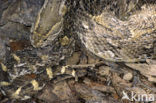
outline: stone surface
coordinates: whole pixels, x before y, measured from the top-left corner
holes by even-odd
[[[0,62],[4,61],[6,56],[6,49],[7,49],[5,45],[6,45],[6,42],[2,39],[0,37]]]
[[[110,75],[110,70],[111,68],[107,66],[100,66],[99,69],[99,74],[102,76],[106,76]]]
[[[132,80],[133,76],[132,73],[126,73],[125,75],[124,73],[123,79],[128,81]]]
[[[88,64],[93,64],[98,62],[99,60],[99,59],[91,57],[92,56],[88,56]]]
[[[6,3],[7,4],[9,4],[7,8],[6,6],[7,9],[4,10],[2,16],[1,20],[0,21],[1,24],[6,24],[6,23],[11,21],[12,22],[23,24],[27,26],[31,26],[32,24],[35,20],[38,13],[38,12],[43,4],[44,0],[13,0],[12,2],[9,0],[7,1],[9,2],[5,1],[3,4],[5,5],[3,6],[0,7],[5,8]],[[5,0],[1,0],[3,1]]]
[[[80,58],[80,54],[81,56],[80,52],[77,52],[73,53],[73,55],[67,60],[66,64],[69,65],[74,65],[78,63]]]

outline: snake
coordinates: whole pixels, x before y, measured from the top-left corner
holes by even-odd
[[[30,31],[31,35],[30,36],[31,46],[23,50],[20,50],[13,53],[9,51],[9,55],[5,61],[1,62],[1,74],[0,89],[3,94],[8,97],[14,99],[19,99],[23,100],[30,99],[32,96],[45,87],[46,83],[52,80],[65,71],[66,67],[58,68],[61,66],[65,65],[65,60],[72,55],[75,49],[75,41],[85,51],[96,57],[106,61],[115,62],[128,62],[134,63],[144,61],[147,59],[153,59],[156,55],[155,44],[156,46],[156,4],[140,3],[142,0],[131,0],[133,1],[125,0],[115,0],[111,2],[113,0],[45,0],[43,6],[39,11],[35,21]],[[74,76],[75,71],[71,70],[71,75]],[[139,7],[136,6],[140,4]]]

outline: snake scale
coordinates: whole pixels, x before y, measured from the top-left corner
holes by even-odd
[[[45,0],[45,1],[36,18],[36,20],[31,30],[32,35],[30,35],[30,39],[32,46],[26,49],[18,51],[14,53],[9,52],[9,56],[6,60],[1,63],[1,74],[2,80],[0,83],[2,93],[6,96],[11,98],[20,99],[24,100],[29,98],[44,87],[48,81],[53,79],[61,70],[56,70],[56,66],[62,65],[62,61],[66,58],[70,56],[75,48],[74,41],[78,41],[83,49],[95,56],[104,60],[114,62],[135,62],[144,61],[149,58],[154,58],[156,54],[155,46],[156,36],[156,4],[146,3],[139,3],[145,0],[114,0],[112,3],[111,0]],[[71,38],[68,44],[62,45],[57,42],[58,38],[63,36],[61,35],[67,35],[62,39]]]

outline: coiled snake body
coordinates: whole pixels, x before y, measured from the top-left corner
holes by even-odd
[[[71,46],[61,45],[55,41],[60,34],[67,35],[68,37],[72,37],[76,40],[81,42],[82,48],[96,56],[104,60],[116,62],[137,62],[146,60],[147,58],[151,58],[155,57],[155,49],[154,45],[156,38],[156,8],[155,4],[142,5],[141,8],[136,11],[130,12],[132,10],[136,8],[133,4],[138,3],[138,0],[134,3],[130,2],[132,6],[126,6],[129,8],[124,11],[125,7],[119,8],[119,12],[117,17],[117,12],[113,12],[118,9],[112,9],[112,5],[118,4],[119,7],[122,6],[116,0],[113,2],[101,0],[100,1],[96,0],[91,1],[89,0],[45,0],[44,4],[40,11],[32,29],[32,34],[30,37],[33,47],[20,51],[18,51],[14,54],[10,54],[11,56],[3,63],[1,63],[1,67],[4,79],[0,83],[3,94],[12,98],[21,99],[27,99],[37,91],[41,90],[45,85],[47,81],[51,80],[58,73],[55,73],[54,66],[59,64],[62,59],[60,58],[65,58],[64,55],[69,56],[73,53]],[[126,17],[126,20],[121,20],[119,16]],[[129,12],[130,16],[126,16]],[[72,45],[71,41],[68,45]]]

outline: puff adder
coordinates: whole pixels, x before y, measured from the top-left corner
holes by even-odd
[[[146,4],[140,5],[140,9],[136,8],[137,3],[139,3],[139,0],[128,2],[128,4],[122,0],[119,4],[117,0],[111,1],[113,0],[46,0],[43,6],[39,12],[33,27],[32,27],[30,39],[33,46],[34,47],[19,51],[13,54],[10,54],[10,56],[5,63],[1,63],[1,68],[5,76],[7,76],[4,80],[0,82],[1,90],[4,94],[12,98],[21,99],[29,99],[34,94],[45,86],[47,81],[53,79],[56,75],[55,70],[53,70],[53,66],[59,65],[59,63],[66,54],[71,55],[73,51],[72,48],[63,48],[68,47],[69,43],[65,45],[58,45],[53,44],[53,41],[60,35],[67,35],[74,38],[76,41],[80,42],[81,47],[88,52],[104,60],[116,62],[137,62],[146,60],[147,58],[151,58],[155,57],[156,53],[155,44],[156,46],[156,4]],[[70,74],[75,76],[75,70]],[[58,47],[57,54],[53,52],[57,49]],[[62,73],[67,69],[63,68]],[[126,6],[122,4],[126,3]]]

